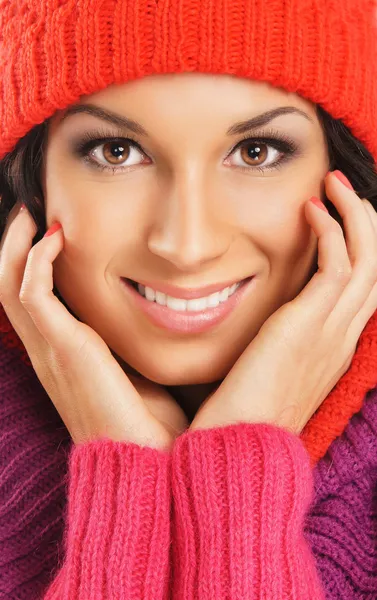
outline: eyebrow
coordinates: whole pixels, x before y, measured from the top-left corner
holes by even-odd
[[[131,131],[142,136],[148,136],[148,132],[136,121],[93,104],[75,104],[68,107],[60,121],[59,125],[70,116],[79,113],[85,113],[101,119],[123,129]],[[313,119],[305,112],[298,108],[291,106],[285,106],[273,109],[247,120],[238,122],[231,126],[226,132],[227,136],[239,135],[251,130],[259,128],[263,126],[279,116],[287,114],[296,114],[305,118],[314,124]]]

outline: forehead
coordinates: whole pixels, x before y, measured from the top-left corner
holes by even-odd
[[[90,95],[81,96],[77,103],[94,103],[121,113],[127,109],[147,111],[160,109],[170,111],[177,106],[189,112],[209,105],[211,109],[241,111],[247,107],[250,112],[255,109],[255,113],[282,105],[295,106],[304,110],[310,115],[316,115],[316,105],[309,100],[297,94],[274,86],[267,82],[248,79],[225,74],[217,75],[198,73],[172,74],[151,75],[135,80],[120,84],[113,84]],[[63,109],[56,112],[50,122],[60,121],[67,109]]]

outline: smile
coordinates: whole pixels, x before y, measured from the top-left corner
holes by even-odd
[[[165,292],[157,290],[126,278],[121,278],[122,288],[133,302],[137,310],[141,311],[155,325],[160,328],[179,333],[196,334],[205,332],[224,321],[233,311],[252,287],[257,278],[252,276],[205,296],[199,296],[200,291],[189,291],[184,295],[191,296],[190,299],[171,296]]]
[[[155,302],[162,306],[167,306],[169,309],[177,311],[197,312],[216,307],[221,303],[227,301],[229,297],[233,295],[243,282],[234,283],[231,287],[226,287],[218,292],[202,297],[188,300],[180,298],[176,298],[166,294],[163,292],[154,290],[150,287],[141,284],[137,284],[137,291],[150,302]]]

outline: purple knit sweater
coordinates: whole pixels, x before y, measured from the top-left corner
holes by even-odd
[[[18,348],[5,348],[0,344],[0,600],[40,600],[56,574],[57,564],[62,562],[63,547],[62,542],[65,528],[64,513],[67,501],[68,459],[72,444],[68,431],[30,366],[21,361]],[[377,390],[373,390],[366,395],[361,411],[353,416],[342,435],[333,441],[327,453],[314,468],[315,496],[306,517],[305,535],[315,558],[317,569],[328,599],[377,599]]]

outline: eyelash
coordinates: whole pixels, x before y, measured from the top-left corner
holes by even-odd
[[[130,146],[137,148],[143,155],[147,156],[138,141],[131,136],[126,137],[110,135],[108,131],[101,130],[89,131],[84,134],[79,142],[76,143],[73,149],[74,154],[80,158],[92,168],[102,171],[112,171],[114,175],[119,171],[124,172],[134,165],[113,167],[102,164],[90,157],[90,152],[97,147],[109,143],[119,143],[128,142]],[[229,153],[226,158],[230,156],[247,142],[251,145],[262,143],[273,147],[284,154],[277,162],[265,167],[249,166],[244,167],[236,166],[242,171],[257,170],[263,174],[267,170],[281,169],[282,165],[292,159],[295,155],[299,154],[299,148],[296,142],[286,134],[270,129],[271,130],[261,131],[258,137],[250,137],[246,135],[235,145]]]

